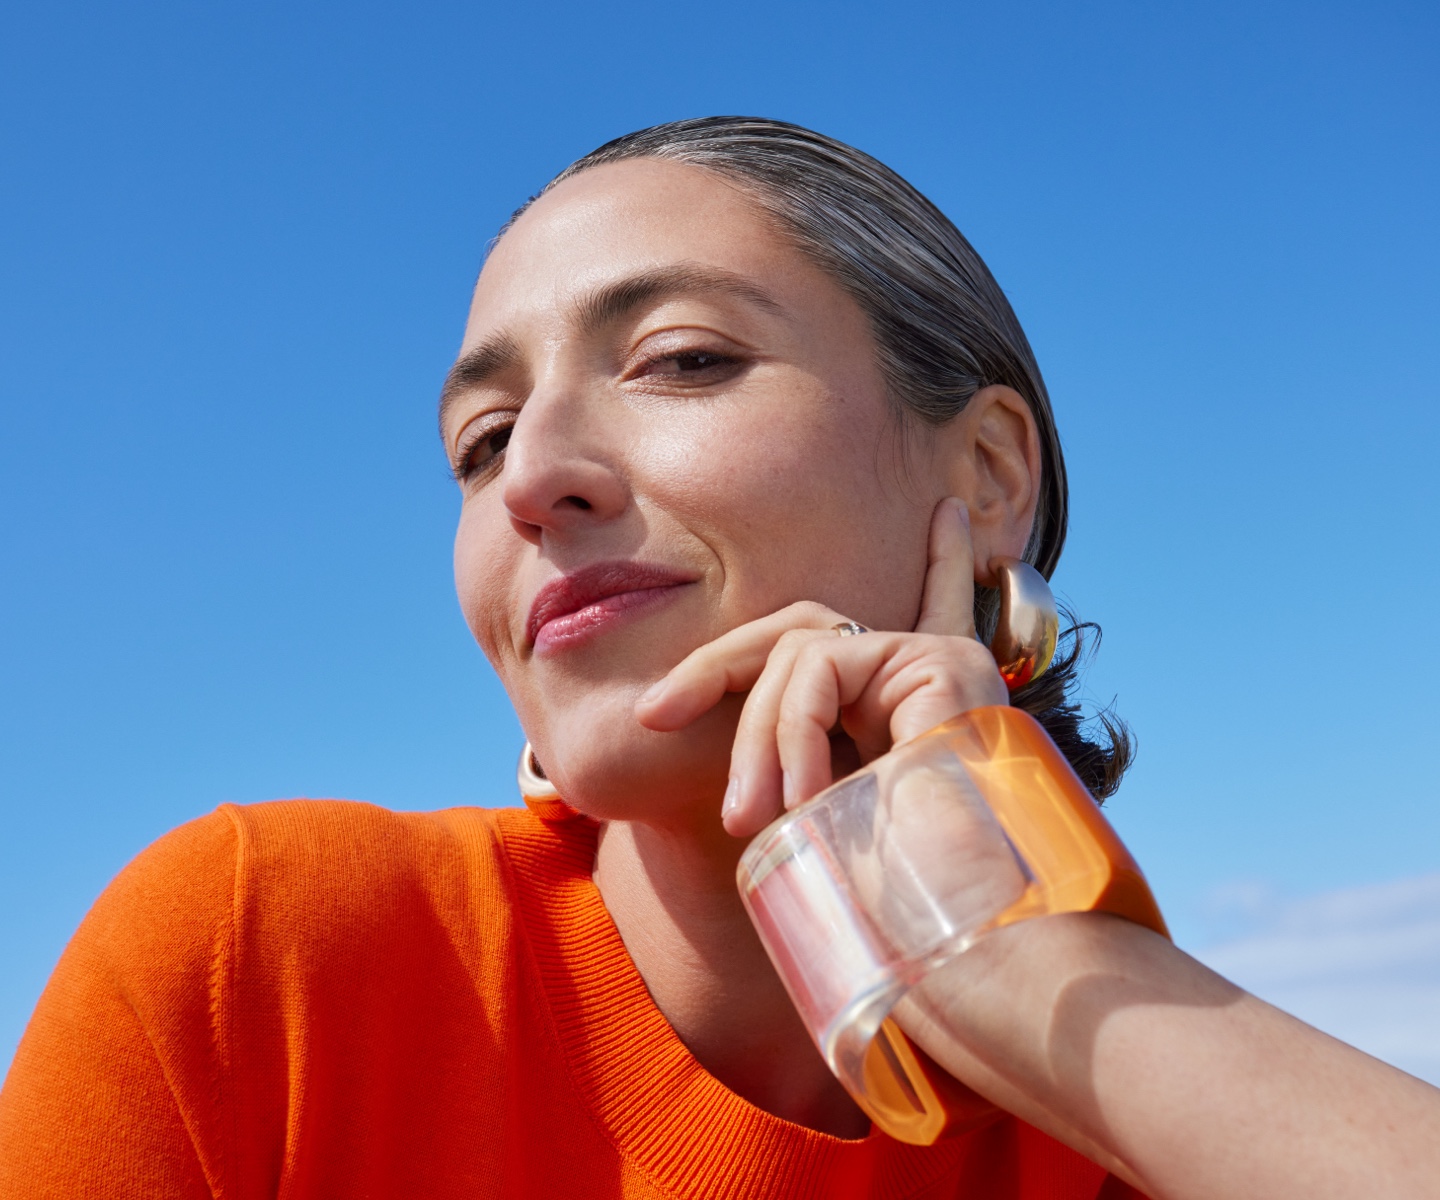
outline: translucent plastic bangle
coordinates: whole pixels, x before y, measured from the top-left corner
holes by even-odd
[[[927,1145],[976,1112],[976,1098],[921,1055],[888,1016],[900,998],[926,974],[958,956],[988,932],[1031,917],[1103,909],[1169,935],[1141,871],[1057,748],[1034,718],[1008,706],[975,709],[899,747],[786,815],[758,835],[742,857],[738,875],[742,899],[795,1005],[831,1069],[880,1128],[901,1141]]]

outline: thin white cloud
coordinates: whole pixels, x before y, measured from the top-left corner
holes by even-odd
[[[1261,886],[1236,884],[1216,896],[1217,906],[1244,932],[1194,953],[1198,958],[1251,992],[1323,1030],[1440,1087],[1440,873],[1369,886],[1345,889],[1300,900],[1278,900]]]

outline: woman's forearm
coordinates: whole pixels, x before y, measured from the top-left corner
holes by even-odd
[[[1244,1200],[1249,1197],[1433,1197],[1440,1194],[1440,1091],[1347,1046],[1249,995],[1149,931],[1105,914],[1085,914],[1036,920],[995,934],[918,987],[896,1013],[902,1025],[940,1064],[994,1101],[1116,1170],[1158,1200]]]

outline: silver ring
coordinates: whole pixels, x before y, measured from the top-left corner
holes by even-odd
[[[847,637],[867,633],[870,631],[864,626],[852,621],[844,621],[831,627],[841,637]]]

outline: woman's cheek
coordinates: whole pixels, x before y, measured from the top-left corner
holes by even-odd
[[[820,476],[842,467],[817,444],[816,401],[801,387],[782,397],[746,397],[718,410],[696,410],[692,421],[669,419],[646,438],[643,453],[635,457],[640,491],[650,490],[656,503],[676,513],[701,512],[724,516],[727,525],[774,529],[774,522],[791,512],[800,498],[815,491]]]
[[[466,505],[461,514],[454,546],[454,571],[457,595],[464,619],[474,638],[496,671],[504,678],[502,647],[512,644],[513,607],[517,601],[513,594],[518,570],[518,555],[505,543],[517,540],[509,529],[497,530],[484,514]]]
[[[706,467],[691,471],[689,487],[694,490],[698,476],[712,510],[724,511],[732,528],[766,558],[804,558],[828,549],[831,553],[843,547],[845,533],[834,528],[844,512],[859,504],[863,511],[871,512],[882,498],[869,495],[875,484],[875,440],[867,443],[850,432],[828,428],[822,417],[830,416],[823,401],[797,405],[769,426],[769,436],[733,439]]]

